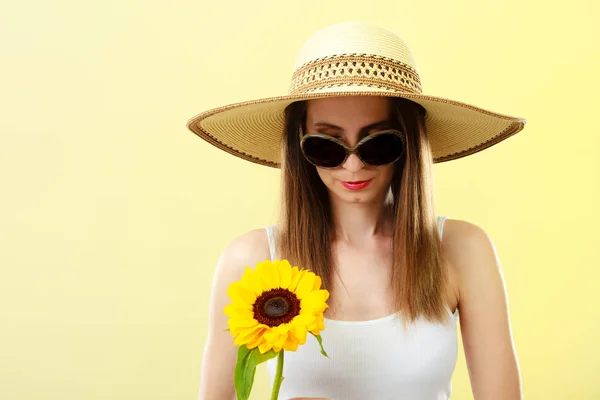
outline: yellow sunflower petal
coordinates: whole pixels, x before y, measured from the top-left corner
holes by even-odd
[[[274,340],[273,347],[276,348],[282,348],[288,339],[289,334],[288,332],[284,332],[286,333],[279,334],[275,341]]]
[[[244,344],[246,344],[250,341],[258,337],[262,336],[264,329],[260,328],[257,328],[257,326],[253,326],[243,330],[235,337],[234,341],[234,345],[237,346]]]
[[[280,287],[285,289],[289,289],[288,288],[291,282],[292,276],[292,269],[288,261],[282,261],[279,268],[280,278]]]
[[[283,347],[284,350],[291,351],[295,352],[298,348],[299,344],[300,344],[297,338],[292,335],[289,335],[289,336]]]
[[[263,341],[258,345],[259,351],[262,354],[268,353],[267,352],[272,349],[273,346],[268,343],[269,342]]]
[[[308,331],[316,335],[319,335],[321,331],[325,329],[324,324],[324,318],[322,314],[321,315],[317,315],[315,321],[307,327]]]
[[[264,332],[263,336],[264,340],[272,346],[274,344],[278,337],[279,336],[276,331],[271,328]]]
[[[284,324],[269,328],[264,332],[263,337],[265,341],[275,348],[281,348],[288,338],[291,325],[289,324]]]
[[[297,298],[301,299],[308,295],[312,290],[315,278],[316,275],[312,272],[308,272],[303,275],[298,283],[297,287],[295,291]]]
[[[299,344],[305,344],[307,336],[307,330],[305,326],[295,326],[290,329],[290,333],[298,340]]]
[[[307,272],[303,270],[299,270],[299,268],[295,266],[291,268],[292,274],[290,285],[289,283],[288,289],[293,292],[296,290],[298,282],[299,282],[302,277],[302,276]]]
[[[232,318],[245,318],[252,319],[254,318],[254,314],[251,307],[241,307],[235,303],[229,303],[224,309],[225,314]]]
[[[271,261],[267,260],[257,264],[256,269],[257,274],[262,284],[263,291],[268,291],[274,288],[278,288],[278,279],[275,279],[274,271],[274,267]]]
[[[320,333],[322,329],[321,330],[317,328],[310,331],[310,332],[315,335],[320,335]]]
[[[246,319],[230,318],[228,321],[228,325],[232,334],[235,334],[241,330],[250,327],[257,326],[258,324],[259,323],[255,320],[251,319]]]
[[[315,322],[316,317],[314,314],[306,312],[301,311],[301,313],[295,317],[294,318],[290,323],[294,326],[307,326]]]
[[[231,283],[227,290],[227,293],[232,301],[241,305],[252,305],[256,299],[256,295],[249,289],[244,286],[239,280],[235,282]]]
[[[308,311],[308,310],[316,312],[323,312],[327,307],[326,301],[329,297],[329,292],[325,290],[318,290],[309,293],[308,295],[301,299],[301,308]]]
[[[246,267],[245,271],[242,277],[241,281],[244,286],[249,289],[258,297],[263,291],[262,283],[261,282],[255,271],[247,267]]]
[[[315,275],[315,279],[314,281],[312,290],[315,291],[320,289],[322,282],[321,276]]]
[[[272,277],[276,286],[274,287],[277,288],[281,287],[281,273],[280,273],[282,265],[282,261],[276,259],[273,263],[272,275],[274,275]]]
[[[252,326],[250,326],[243,328],[241,328],[237,329],[235,340],[241,340],[245,338],[246,337],[250,336],[258,330],[256,325]]]
[[[263,337],[261,333],[260,335],[256,335],[256,336],[248,340],[248,341],[246,344],[247,348],[250,349],[256,348],[263,340]]]
[[[291,329],[292,325],[289,323],[283,323],[273,328],[273,331],[277,334],[279,335],[287,333]]]

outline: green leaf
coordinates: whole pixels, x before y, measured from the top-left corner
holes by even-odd
[[[322,353],[325,357],[329,358],[323,347],[322,343],[322,339],[320,335],[316,335],[311,332],[311,333],[317,340],[321,348],[321,355]]]
[[[238,400],[248,400],[253,384],[256,368],[260,364],[277,356],[278,353],[272,350],[262,355],[257,347],[249,350],[246,345],[240,345],[238,349],[238,353],[234,376],[234,383]]]
[[[224,329],[223,332],[226,332],[231,330],[228,328],[226,329]]]

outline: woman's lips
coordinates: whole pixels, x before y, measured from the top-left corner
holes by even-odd
[[[346,188],[350,190],[359,190],[363,189],[368,186],[373,179],[373,178],[368,180],[362,181],[340,181],[341,184]]]

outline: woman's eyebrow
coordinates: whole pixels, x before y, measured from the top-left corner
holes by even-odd
[[[382,120],[365,126],[360,129],[360,133],[365,133],[373,129],[388,126],[390,125],[390,119],[385,119],[387,120]],[[344,129],[340,127],[333,124],[321,121],[319,121],[312,124],[317,128],[322,127],[326,128],[330,128],[342,131],[344,131]]]

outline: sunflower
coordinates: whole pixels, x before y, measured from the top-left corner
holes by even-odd
[[[328,291],[321,289],[321,278],[310,271],[291,266],[287,260],[276,260],[272,262],[268,260],[257,264],[255,269],[246,268],[241,280],[232,283],[226,291],[232,301],[223,311],[229,316],[228,325],[236,346],[245,345],[249,350],[258,347],[260,353],[264,354],[272,350],[277,352],[281,350],[296,351],[298,347],[306,342],[307,332],[317,336],[324,327],[323,311],[327,308]]]

